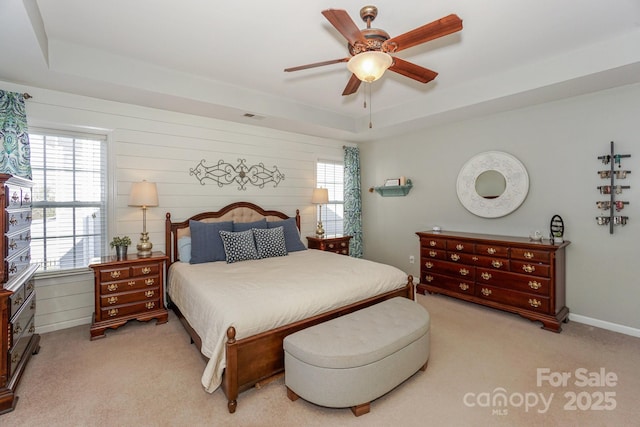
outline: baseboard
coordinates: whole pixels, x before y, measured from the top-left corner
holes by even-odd
[[[640,338],[640,329],[630,327],[584,316],[572,313],[569,314],[569,319],[576,322],[585,324],[620,333]]]
[[[86,318],[74,319],[69,321],[59,322],[47,325],[41,326],[37,326],[36,333],[42,334],[46,333],[78,326],[91,324],[92,320],[92,317],[84,317]]]

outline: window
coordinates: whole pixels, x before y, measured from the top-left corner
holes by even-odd
[[[87,267],[92,258],[101,256],[105,247],[106,223],[106,136],[74,133],[61,131],[31,129],[30,134],[31,161],[34,185],[33,192],[33,218],[31,230],[32,236],[31,250],[32,262],[40,265],[40,271],[53,271]]]
[[[317,188],[327,188],[329,196],[329,204],[321,206],[321,217],[326,235],[339,235],[343,234],[344,198],[344,167],[343,162],[320,160],[317,163]]]

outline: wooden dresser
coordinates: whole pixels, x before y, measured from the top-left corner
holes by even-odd
[[[148,321],[152,319],[157,319],[157,324],[167,323],[168,313],[164,305],[164,273],[167,256],[161,252],[153,252],[150,257],[140,257],[136,255],[128,255],[125,259],[119,260],[114,256],[107,256],[88,266],[94,270],[95,296],[95,309],[93,322],[90,329],[90,340],[105,337],[105,330],[109,328],[118,328],[130,320]]]
[[[0,414],[13,410],[18,399],[16,392],[21,377],[31,356],[39,351],[40,336],[35,333],[36,296],[34,278],[37,266],[30,264],[31,256],[31,226],[32,218],[31,197],[32,181],[0,173],[0,222],[2,229],[0,245],[3,261],[0,266]]]
[[[525,238],[458,232],[416,232],[420,240],[420,283],[416,286],[419,293],[438,293],[518,314],[531,320],[542,322],[544,329],[561,332],[561,322],[568,320],[569,309],[565,305],[565,248],[571,243],[567,241],[559,245],[549,244],[548,239],[538,243]]]
[[[333,252],[344,255],[349,255],[349,242],[352,236],[332,236],[320,238],[312,236],[307,236],[308,246],[309,249],[320,249],[318,250]]]

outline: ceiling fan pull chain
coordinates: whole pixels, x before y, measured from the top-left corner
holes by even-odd
[[[368,88],[369,100],[369,112],[370,116],[369,127],[371,130],[372,126],[372,108],[371,86],[371,82],[367,83]],[[365,96],[365,103],[366,101],[366,94]]]

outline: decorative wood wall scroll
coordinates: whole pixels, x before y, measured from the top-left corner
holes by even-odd
[[[246,159],[239,159],[236,165],[219,160],[218,163],[212,166],[205,166],[206,161],[204,159],[194,168],[190,168],[190,175],[195,175],[202,185],[205,185],[205,180],[209,179],[217,183],[219,187],[236,183],[239,190],[246,190],[246,185],[249,184],[262,188],[267,184],[272,182],[274,187],[277,187],[280,182],[286,177],[279,171],[277,166],[273,166],[272,170],[267,169],[263,163],[249,166],[246,163]]]

